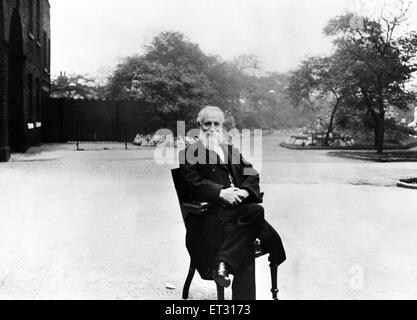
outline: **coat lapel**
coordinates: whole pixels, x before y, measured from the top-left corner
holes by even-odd
[[[204,152],[205,154],[205,160],[206,160],[205,164],[214,164],[219,165],[219,166],[227,171],[229,171],[229,169],[227,165],[227,163],[232,163],[226,161],[231,161],[230,156],[227,145],[221,145],[225,158],[226,163],[223,162],[220,157],[217,153],[206,148],[201,141],[200,139],[197,143],[197,148],[198,152]],[[201,157],[198,158],[201,159]]]
[[[233,161],[233,154],[232,147],[227,144],[222,144],[221,147],[223,151],[226,163],[222,161],[220,157],[217,153],[206,148],[201,141],[198,141],[196,146],[199,153],[204,151],[205,155],[205,164],[211,165],[209,164],[217,165],[221,168],[225,170],[228,174],[230,173],[235,182],[238,182],[238,174],[237,165]],[[198,158],[202,160],[202,156],[200,153]]]
[[[233,150],[232,146],[231,146],[227,144],[222,144],[221,146],[224,153],[225,157],[227,160],[227,164],[229,164],[229,166],[228,167],[225,163],[223,166],[225,169],[229,171],[229,167],[231,170],[231,174],[235,181],[237,181],[237,170],[236,165],[233,161],[233,157],[234,155],[232,150]]]
[[[230,164],[230,156],[228,148],[228,145],[222,144],[220,146],[223,152],[225,160],[225,162],[221,161],[219,162],[221,167],[226,170],[229,171],[229,168],[227,164]],[[219,159],[221,158],[219,157],[218,157]]]

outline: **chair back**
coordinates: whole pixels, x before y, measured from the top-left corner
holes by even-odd
[[[184,222],[187,214],[182,205],[183,202],[185,198],[185,193],[184,184],[183,184],[181,175],[180,168],[179,168],[171,170],[171,172],[172,176],[179,203],[181,208],[183,218]]]

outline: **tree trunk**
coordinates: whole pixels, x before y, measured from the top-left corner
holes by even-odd
[[[379,121],[377,117],[374,117],[374,146],[377,147],[379,146],[379,127],[380,129]]]
[[[325,138],[324,143],[325,146],[329,146],[329,142],[330,134],[332,133],[333,129],[333,125],[335,116],[339,105],[341,101],[342,97],[340,97],[338,98],[333,110],[330,121],[327,133]]]
[[[377,97],[379,113],[378,114],[378,133],[377,131],[378,141],[377,150],[379,154],[383,154],[384,144],[385,124],[385,116],[384,101],[383,96],[382,85],[379,86],[378,95],[378,99]]]
[[[382,113],[379,118],[378,133],[377,131],[378,141],[377,150],[379,154],[382,154],[384,150],[384,144],[385,126],[385,115],[386,114]]]

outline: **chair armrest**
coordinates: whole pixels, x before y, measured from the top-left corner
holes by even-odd
[[[267,249],[266,249],[261,241],[262,240],[256,239],[254,243],[255,258],[258,258],[263,256],[269,253]]]
[[[186,210],[187,213],[192,214],[200,215],[202,216],[207,214],[208,213],[211,206],[210,203],[204,202],[192,201],[194,202],[186,202],[182,203],[182,206],[184,210]]]

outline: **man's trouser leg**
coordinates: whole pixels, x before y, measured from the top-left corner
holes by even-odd
[[[264,221],[260,230],[259,234],[259,238],[264,246],[270,254],[271,262],[278,266],[286,260],[286,255],[284,247],[281,238],[278,233],[268,222]]]
[[[228,263],[232,268],[234,273],[235,272],[240,269],[242,265],[253,253],[253,244],[259,233],[264,221],[264,210],[262,206],[255,204],[249,204],[233,209],[222,209],[220,213],[220,219],[222,226],[224,238],[216,260]]]
[[[232,300],[256,300],[256,291],[255,268],[255,259],[253,255],[250,261],[246,261],[242,265],[240,269],[235,273],[232,288]]]

